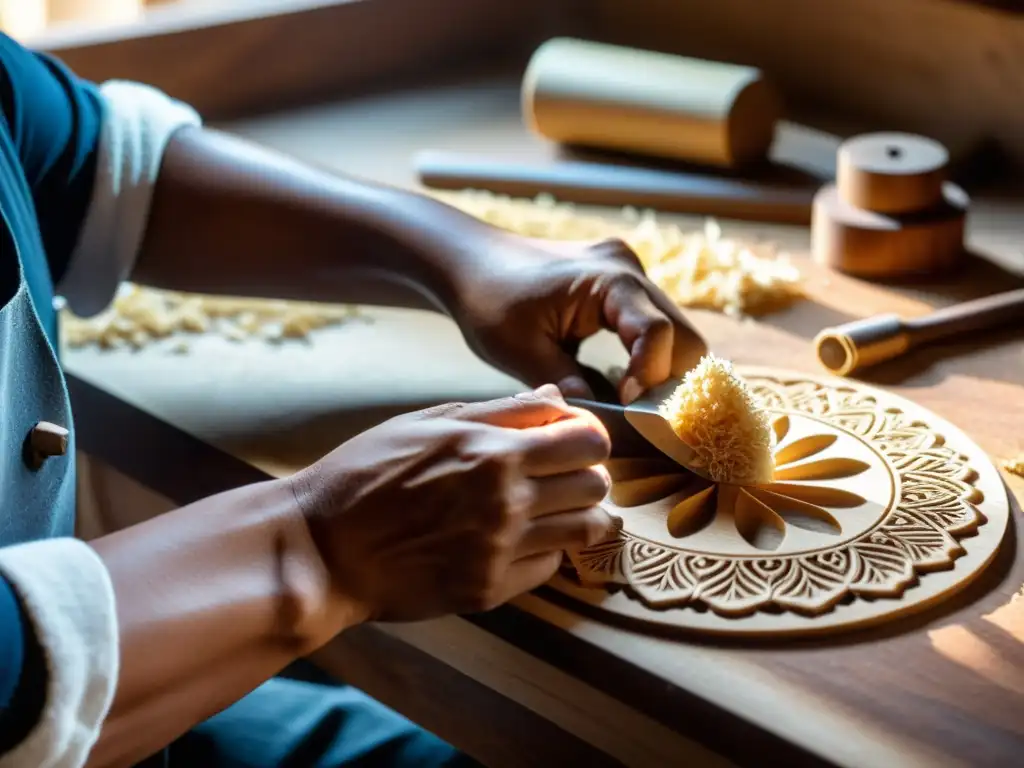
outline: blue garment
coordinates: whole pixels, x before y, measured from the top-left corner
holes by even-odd
[[[98,110],[90,120],[72,114],[74,101],[53,96],[67,81],[47,59],[28,56],[7,38],[0,36],[0,396],[0,546],[73,534],[75,509],[74,484],[74,438],[69,437],[67,455],[48,459],[37,469],[26,464],[24,444],[37,421],[48,421],[64,426],[72,424],[68,395],[53,347],[55,321],[52,305],[51,272],[66,264],[87,204],[92,171],[82,159],[87,153],[68,137],[70,132],[95,146],[100,118]],[[5,581],[0,628],[7,657],[0,686],[8,693],[0,708],[0,750],[7,751],[26,736],[41,713],[48,675],[39,644],[16,596]],[[66,194],[68,203],[63,220],[59,217],[58,198]],[[50,236],[43,234],[39,212],[44,210]],[[19,81],[38,89],[27,91],[17,86]],[[45,257],[47,246],[52,254],[52,267]],[[44,72],[48,86],[36,82]],[[82,130],[71,132],[72,122]]]
[[[6,715],[14,699],[20,681],[25,651],[25,636],[26,624],[23,620],[21,607],[11,585],[6,579],[0,578],[0,720]]]
[[[45,704],[47,673],[45,656],[30,624],[24,616],[24,610],[12,585],[5,578],[0,578],[0,756],[25,739],[41,715]]]
[[[66,269],[86,213],[92,187],[104,107],[96,87],[75,77],[56,60],[28,51],[0,33],[0,361],[0,547],[55,536],[74,535],[74,433],[65,382],[56,355],[57,322],[52,305],[54,285]],[[442,766],[466,761],[450,746],[350,687],[275,678],[198,728],[160,756],[163,764],[190,766],[300,766],[316,768],[356,765]],[[29,621],[8,585],[0,579],[0,651],[6,655],[0,667],[0,754],[17,744],[38,720],[46,684],[46,669]],[[37,421],[51,421],[71,430],[67,456],[48,458],[38,470],[23,461],[23,443]]]

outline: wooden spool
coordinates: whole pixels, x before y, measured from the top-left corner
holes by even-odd
[[[945,178],[949,160],[947,150],[932,139],[900,133],[875,133],[852,138],[839,147],[836,183],[824,186],[815,197],[812,213],[812,252],[817,262],[849,274],[869,278],[890,278],[947,271],[960,263],[963,252],[964,227],[970,199],[963,190]]]
[[[529,127],[541,136],[565,144],[636,153],[724,167],[737,167],[766,158],[782,108],[777,92],[756,68],[706,61],[567,38],[555,38],[540,46],[529,63],[522,86],[523,113]]]
[[[843,143],[838,150],[836,182],[843,200],[855,207],[878,213],[911,213],[941,206],[943,199],[943,187],[949,163],[949,154],[941,144],[930,139],[901,133],[876,133],[856,137]]]

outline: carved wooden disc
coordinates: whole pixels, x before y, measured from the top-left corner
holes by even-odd
[[[757,368],[739,369],[772,417],[776,436],[776,472],[773,484],[748,487],[715,485],[683,472],[677,464],[619,459],[609,465],[614,482],[607,509],[622,519],[622,528],[611,540],[570,556],[578,578],[562,573],[551,583],[556,589],[603,611],[636,620],[705,632],[760,635],[826,632],[874,623],[924,608],[966,586],[993,559],[1009,522],[1008,498],[1000,476],[984,452],[951,424],[902,398],[849,381]]]

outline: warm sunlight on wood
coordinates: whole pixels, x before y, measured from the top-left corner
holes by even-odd
[[[1024,585],[1022,585],[1019,592],[1014,595],[1010,602],[984,617],[986,621],[996,626],[1008,635],[1024,645]]]
[[[966,668],[981,676],[990,682],[1014,693],[1024,696],[1024,670],[998,653],[993,647],[964,627],[956,625],[930,632],[929,637],[934,649],[947,660]]]

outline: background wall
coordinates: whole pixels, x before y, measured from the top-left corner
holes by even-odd
[[[757,65],[776,78],[796,119],[818,121],[821,114],[849,118],[841,123],[852,129],[906,129],[936,136],[956,151],[991,136],[1024,167],[1024,0],[545,0],[123,0],[0,0],[0,26],[32,6],[49,8],[53,19],[91,21],[84,30],[61,22],[32,42],[57,53],[82,74],[95,79],[126,77],[148,81],[196,104],[210,117],[238,116],[306,101],[338,97],[343,91],[386,78],[413,75],[447,64],[464,73],[499,59],[517,66],[542,39],[559,34],[589,36],[630,45]],[[148,9],[135,23],[116,23],[144,6]]]
[[[1000,141],[1018,163],[1024,164],[1024,15],[975,4],[945,0],[597,0],[600,36],[612,41],[696,56],[759,65],[777,80],[793,110],[846,112],[874,128],[906,129],[926,133],[953,145],[990,136]]]

